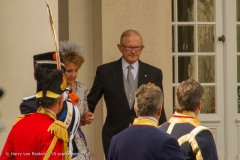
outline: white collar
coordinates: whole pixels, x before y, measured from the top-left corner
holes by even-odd
[[[139,116],[139,118],[147,118],[153,120],[158,123],[158,121],[155,117],[149,116]]]
[[[125,70],[130,64],[125,61],[123,57],[121,63],[122,61],[122,69]],[[132,65],[134,69],[138,71],[139,65],[139,61],[138,60],[134,63],[130,65]]]

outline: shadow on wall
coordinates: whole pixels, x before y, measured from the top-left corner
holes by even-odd
[[[0,100],[3,96],[4,94],[4,92],[0,87]],[[4,131],[4,127],[0,121],[0,133],[3,129]],[[0,103],[1,105],[1,101]]]

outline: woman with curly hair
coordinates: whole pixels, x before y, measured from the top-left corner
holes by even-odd
[[[73,154],[75,160],[89,160],[90,158],[90,152],[88,151],[87,144],[84,134],[81,129],[81,126],[92,123],[94,119],[94,115],[90,112],[88,111],[87,98],[87,93],[88,89],[87,88],[83,83],[76,81],[79,69],[84,62],[83,52],[84,54],[84,52],[82,48],[79,44],[71,42],[72,41],[61,41],[59,44],[59,52],[61,53],[62,59],[66,69],[65,71],[65,75],[67,82],[68,87],[72,89],[70,90],[77,95],[80,99],[77,105],[81,116],[80,120],[80,124],[78,128],[78,131],[74,138],[75,141],[78,149],[78,152]]]

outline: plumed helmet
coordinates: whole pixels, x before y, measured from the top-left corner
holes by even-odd
[[[36,72],[39,72],[35,69],[38,67],[52,69],[57,69],[56,53],[54,52],[49,52],[45,53],[37,54],[33,56],[34,70],[34,77],[37,82],[37,92],[41,91],[42,89],[38,82],[39,82],[41,77],[42,77],[41,75],[42,73],[40,74]],[[61,57],[60,56],[61,66],[62,72],[65,72],[65,67],[62,61]],[[37,76],[38,74],[38,78]]]

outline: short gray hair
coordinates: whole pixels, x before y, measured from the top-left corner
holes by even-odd
[[[157,86],[154,84],[150,83],[148,84],[144,84],[139,87],[135,92],[135,102],[136,112],[137,116],[151,116],[155,115],[158,111],[160,107],[163,103],[163,94],[161,89]]]
[[[141,40],[142,45],[143,44],[143,40],[141,35],[138,31],[131,29],[124,31],[121,36],[120,39],[120,44],[124,44],[124,39],[125,37],[129,37],[135,35],[139,36]]]
[[[201,100],[204,92],[204,90],[200,83],[192,79],[187,79],[189,80],[183,81],[181,82],[177,88],[176,92],[175,103],[175,109],[176,111],[181,112],[185,110],[188,111],[194,111],[196,110],[200,100]]]

